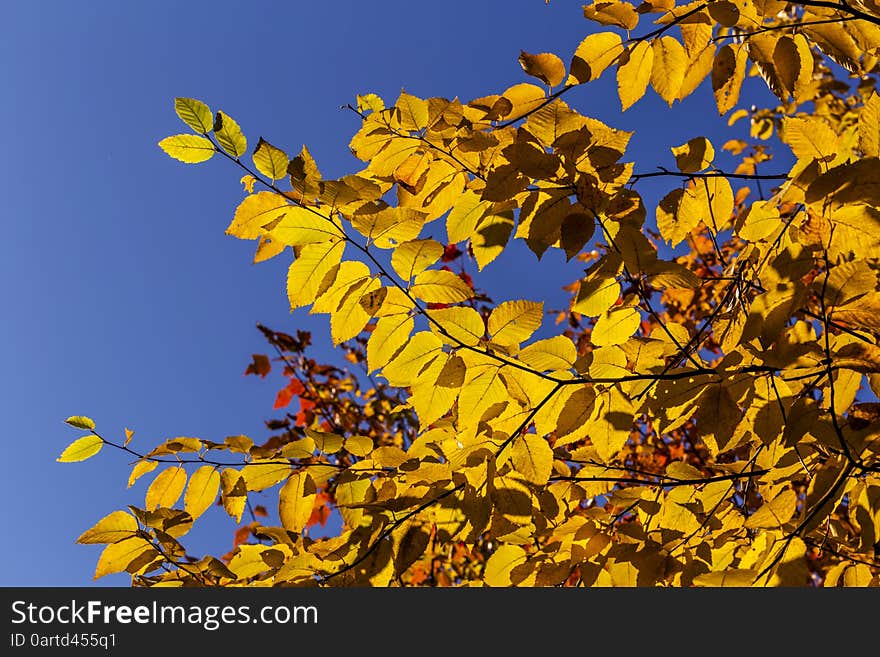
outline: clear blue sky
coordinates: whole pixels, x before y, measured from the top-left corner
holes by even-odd
[[[169,159],[155,144],[167,135],[186,131],[173,112],[174,96],[197,97],[237,119],[253,144],[259,135],[294,154],[306,142],[326,177],[353,172],[358,164],[346,149],[356,117],[338,109],[359,93],[376,92],[392,102],[403,86],[413,95],[475,98],[527,80],[516,59],[520,51],[555,51],[565,62],[593,25],[582,19],[579,2],[520,0],[513,2],[224,2],[8,2],[0,49],[0,123],[4,128],[0,183],[4,201],[0,275],[0,342],[5,366],[0,393],[4,438],[2,528],[0,585],[89,585],[100,548],[73,544],[76,536],[109,511],[143,502],[143,484],[126,491],[127,459],[109,449],[84,464],[57,464],[54,458],[78,433],[62,423],[71,414],[90,414],[108,437],[121,437],[124,427],[135,429],[135,445],[146,448],[178,434],[218,440],[242,432],[262,441],[279,379],[263,381],[242,375],[251,353],[267,351],[255,323],[287,331],[305,327],[316,334],[321,359],[332,360],[325,317],[287,312],[282,259],[251,266],[252,244],[225,237],[224,230],[241,195],[240,173],[221,159],[191,168]],[[667,147],[701,134],[712,137],[725,122],[718,120],[708,84],[671,113],[652,91],[634,108],[621,116],[611,70],[602,81],[571,92],[566,100],[588,115],[637,132],[627,156],[640,162],[639,171],[674,163]],[[559,254],[547,255],[548,267],[536,268],[532,254],[518,248],[492,265],[477,282],[499,301],[515,296],[563,304],[560,286],[574,279],[577,266],[563,267]],[[231,547],[232,520],[210,511],[188,541],[194,553]],[[99,579],[98,585],[127,585],[127,575]],[[654,192],[672,189],[668,180]]]

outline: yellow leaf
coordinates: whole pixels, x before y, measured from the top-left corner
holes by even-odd
[[[459,422],[471,422],[475,424],[479,421],[485,411],[493,405],[508,400],[507,390],[500,376],[500,368],[496,363],[485,363],[468,364],[466,377],[459,393],[458,410]]]
[[[96,425],[91,418],[84,416],[70,416],[65,421],[66,423],[76,428],[90,431],[94,430]]]
[[[307,305],[315,301],[319,288],[324,277],[328,272],[340,263],[346,243],[342,241],[313,244],[308,244],[302,247],[296,259],[289,268],[287,280],[287,290],[291,309]]]
[[[527,433],[516,438],[510,445],[511,460],[516,473],[527,481],[538,486],[544,486],[548,481],[552,470],[553,460],[553,452],[546,440],[533,433]]]
[[[462,359],[458,357],[450,357],[444,354],[434,360],[425,368],[411,385],[411,395],[409,401],[417,413],[421,427],[426,427],[436,421],[443,416],[450,410],[458,395],[458,387],[440,385],[440,379],[448,363],[461,363]]]
[[[411,208],[390,207],[371,213],[357,213],[352,218],[352,226],[364,236],[368,238],[368,243],[374,243],[380,248],[387,249],[417,238],[425,222],[427,215],[423,212]]]
[[[644,95],[651,77],[654,57],[654,52],[650,44],[646,41],[640,41],[634,46],[630,48],[621,57],[617,73],[618,94],[624,111],[630,107]]]
[[[859,298],[852,304],[837,308],[833,312],[833,319],[855,328],[863,328],[880,334],[880,292],[872,292]],[[876,358],[878,365],[873,371],[880,371],[880,358]],[[869,347],[873,345],[863,345]]]
[[[478,312],[472,308],[466,307],[453,307],[427,311],[428,317],[438,324],[454,344],[473,346],[478,345],[485,333],[484,321]],[[436,330],[436,326],[432,326],[432,330]]]
[[[183,492],[187,479],[186,470],[181,466],[169,466],[157,475],[146,491],[145,500],[145,509],[150,511],[160,508],[172,508]]]
[[[130,488],[139,478],[155,469],[158,465],[158,461],[150,460],[139,460],[134,466],[128,480],[127,487]]]
[[[381,97],[373,93],[369,93],[362,95],[357,95],[356,99],[358,111],[363,113],[370,112],[379,112],[385,109],[384,101]]]
[[[716,51],[716,47],[714,43],[708,45],[696,54],[686,70],[685,77],[679,90],[678,99],[683,100],[692,94],[702,83],[711,74]]]
[[[579,45],[575,52],[570,66],[571,74],[569,80],[570,84],[578,84],[597,79],[621,54],[624,50],[620,36],[612,32],[600,32],[586,37]]]
[[[677,189],[666,196],[657,207],[657,217],[658,227],[663,237],[675,246],[687,237],[690,232],[702,222],[716,233],[724,229],[728,226],[733,207],[734,198],[730,183],[723,176],[695,179],[683,189]]]
[[[196,99],[179,97],[175,99],[175,110],[179,118],[191,128],[198,133],[205,134],[211,131],[213,125],[211,109],[204,103]]]
[[[742,224],[737,230],[738,235],[747,241],[759,241],[770,238],[783,223],[777,207],[767,201],[756,201],[749,208],[742,220]]]
[[[592,379],[618,379],[631,373],[626,369],[627,361],[627,357],[624,351],[618,346],[608,346],[595,349],[590,353],[592,357],[589,367],[589,374]]]
[[[374,329],[371,334],[367,344],[367,359],[369,371],[372,372],[385,366],[403,346],[407,341],[414,328],[414,319],[405,313],[382,316],[377,321]]]
[[[838,139],[836,135],[826,122],[817,117],[784,117],[782,121],[781,140],[789,145],[797,158],[808,162],[815,159],[821,162],[829,162],[835,158],[838,150]]]
[[[613,255],[606,255],[586,270],[586,277],[581,281],[577,296],[572,307],[572,311],[589,316],[597,316],[604,312],[616,302],[620,295],[620,285],[616,279],[616,275],[621,271],[622,262],[619,256]]]
[[[125,437],[123,445],[126,446],[130,443],[133,437],[134,433],[135,432],[127,428],[124,429]]]
[[[480,200],[480,195],[470,190],[466,190],[455,202],[446,219],[447,234],[449,243],[458,243],[471,237],[483,216],[492,208],[492,202]]]
[[[796,492],[791,489],[787,488],[771,500],[767,501],[753,514],[745,521],[744,526],[748,529],[775,529],[780,528],[791,519],[796,510],[797,496]]]
[[[367,309],[371,305],[370,301],[374,294],[378,293],[382,286],[378,278],[370,278],[349,286],[338,307],[331,315],[331,337],[335,346],[358,335],[365,327],[371,316]]]
[[[714,149],[710,141],[704,137],[698,137],[690,140],[681,146],[671,148],[671,150],[676,159],[676,163],[680,171],[684,173],[695,173],[703,170],[710,166],[714,158]]]
[[[253,193],[253,189],[256,182],[256,178],[250,174],[246,174],[240,179],[240,183],[244,186],[244,188],[249,194]]]
[[[198,135],[181,134],[168,137],[160,141],[158,144],[169,156],[185,163],[198,163],[206,161],[213,156],[215,149],[211,141]]]
[[[247,488],[244,477],[242,477],[240,472],[231,468],[227,468],[221,472],[221,498],[224,508],[231,517],[239,523],[247,501]]]
[[[313,439],[306,437],[286,444],[282,447],[280,456],[284,458],[293,458],[297,459],[308,458],[312,456],[316,448],[315,442]]]
[[[734,107],[738,101],[743,80],[745,76],[746,68],[747,54],[742,44],[726,44],[718,50],[713,63],[711,78],[716,104],[720,115],[724,114]]]
[[[215,502],[220,486],[220,475],[215,466],[204,465],[197,470],[190,477],[184,498],[184,508],[194,520],[200,516]]]
[[[539,371],[551,371],[570,369],[577,357],[577,351],[571,339],[565,336],[560,335],[537,341],[525,347],[518,352],[517,358],[531,367]]]
[[[865,157],[875,157],[880,156],[880,94],[874,91],[859,112],[858,127],[859,147]]]
[[[150,542],[139,536],[135,536],[106,546],[100,556],[96,568],[94,580],[109,574],[127,571],[133,574],[152,563],[160,556],[158,551],[152,546]]]
[[[565,68],[564,64],[560,58],[554,54],[548,53],[531,54],[521,50],[519,61],[525,73],[539,79],[549,86],[554,87],[562,83],[565,77]]]
[[[470,246],[480,271],[497,258],[503,250],[509,239],[514,225],[513,210],[493,211],[483,218],[471,240]]]
[[[341,450],[343,445],[344,440],[342,436],[331,432],[320,431],[309,428],[305,428],[306,436],[313,440],[318,450],[326,454],[332,454]]]
[[[511,571],[516,567],[526,562],[526,551],[519,545],[501,544],[489,558],[486,563],[483,579],[486,584],[493,587],[508,587],[513,585],[511,578]]]
[[[504,118],[509,121],[514,120],[521,117],[527,113],[536,110],[547,100],[545,90],[535,85],[527,83],[521,83],[506,89],[502,95],[504,99],[509,104],[510,110],[505,114]]]
[[[63,463],[83,461],[97,454],[103,448],[103,440],[98,436],[94,434],[90,434],[76,440],[69,445],[56,460]]]
[[[402,129],[409,131],[419,131],[426,127],[428,122],[428,110],[426,101],[406,93],[402,91],[399,97],[395,104],[396,111],[396,115]]]
[[[315,483],[307,472],[301,471],[292,474],[279,492],[279,516],[283,527],[289,531],[299,533],[304,529],[311,515],[316,497],[316,488]]]
[[[599,1],[592,4],[583,6],[584,17],[604,25],[613,25],[628,30],[634,30],[638,23],[639,15],[633,6],[627,2],[605,1]]]
[[[284,216],[288,209],[294,208],[283,197],[271,192],[257,192],[246,197],[239,205],[236,210],[232,221],[226,230],[226,234],[242,239],[256,239],[265,233],[264,227]]]
[[[506,346],[520,343],[528,339],[541,325],[543,318],[543,303],[519,300],[504,302],[498,305],[490,314],[488,320],[488,329],[492,340],[495,344]]]
[[[279,180],[286,177],[289,163],[289,158],[284,152],[271,144],[260,137],[258,144],[253,153],[253,162],[258,171],[272,180]]]
[[[283,460],[271,459],[266,459],[264,462],[260,459],[255,459],[249,464],[244,466],[240,472],[246,484],[248,491],[260,491],[271,487],[284,480],[289,474],[291,469],[291,465]]]
[[[353,435],[346,438],[344,444],[345,450],[356,456],[365,457],[372,451],[374,444],[373,439],[367,436],[359,435]]]
[[[556,445],[566,445],[577,441],[587,436],[590,428],[589,422],[594,410],[596,395],[592,389],[584,386],[578,386],[571,392],[559,411],[555,424],[556,440]]]
[[[225,151],[237,159],[246,153],[247,149],[247,141],[240,127],[236,121],[222,111],[218,111],[216,115],[214,126],[215,135],[218,143]]]
[[[114,543],[132,536],[138,531],[138,525],[135,517],[124,511],[114,511],[100,520],[91,528],[82,534],[76,539],[76,543],[87,544],[95,544]]]
[[[602,314],[593,329],[591,336],[591,342],[597,346],[605,346],[622,344],[631,337],[638,327],[641,321],[640,313],[636,309],[631,308],[612,309]]]
[[[686,74],[689,62],[685,49],[679,41],[672,37],[664,36],[654,40],[652,44],[653,56],[653,63],[650,81],[652,86],[661,98],[671,106],[677,98]]]
[[[392,386],[409,386],[422,369],[441,353],[443,345],[440,339],[433,333],[429,331],[422,331],[413,335],[401,352],[396,356],[383,368],[382,373]]]
[[[315,210],[297,206],[288,205],[276,216],[277,221],[269,232],[269,236],[278,243],[288,246],[297,246],[341,240],[344,236],[339,227],[335,225],[331,219]]]
[[[473,296],[473,290],[458,276],[452,272],[443,270],[426,270],[416,275],[411,291],[415,297],[430,303],[455,303],[467,300]]]
[[[397,274],[406,282],[438,261],[443,254],[445,248],[440,243],[432,239],[406,241],[396,247],[391,258],[391,264]]]

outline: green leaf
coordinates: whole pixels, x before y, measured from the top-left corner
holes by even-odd
[[[253,157],[254,164],[259,172],[273,180],[279,180],[286,176],[289,163],[289,158],[283,151],[275,147],[260,137],[258,144],[254,152]]]
[[[103,440],[98,436],[94,434],[90,434],[75,441],[68,446],[56,460],[59,462],[76,462],[85,460],[93,456],[99,452],[103,446]]]
[[[65,420],[66,423],[77,428],[85,430],[95,430],[95,424],[93,420],[86,416],[71,416]]]
[[[185,163],[198,163],[206,161],[212,157],[215,151],[213,144],[207,139],[197,135],[181,134],[168,137],[160,141],[158,145],[171,157]]]
[[[175,99],[175,110],[180,119],[196,132],[202,134],[206,134],[212,130],[212,113],[209,107],[204,103],[196,99],[179,97]]]
[[[221,147],[228,153],[236,158],[240,157],[246,152],[247,146],[247,141],[238,124],[229,116],[221,111],[217,111],[214,123],[214,130],[216,138]]]

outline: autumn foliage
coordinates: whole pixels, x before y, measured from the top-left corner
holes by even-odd
[[[880,453],[880,97],[875,90],[880,52],[880,7],[871,0],[827,2],[647,0],[638,6],[614,0],[583,6],[592,30],[564,61],[554,53],[520,54],[526,81],[469,102],[402,94],[392,103],[368,93],[349,106],[358,125],[349,147],[365,168],[339,179],[325,179],[305,146],[296,156],[261,138],[252,149],[235,120],[195,99],[177,98],[174,108],[191,131],[159,142],[172,158],[192,164],[220,156],[243,175],[244,198],[234,211],[226,234],[256,243],[255,261],[290,259],[286,286],[291,308],[329,316],[329,334],[344,359],[330,366],[310,358],[310,335],[262,330],[272,350],[246,366],[248,375],[280,377],[268,440],[173,437],[150,450],[97,431],[92,420],[78,415],[67,422],[86,431],[58,460],[90,458],[107,444],[135,458],[128,483],[150,476],[144,504],[111,513],[79,537],[79,542],[105,544],[95,576],[127,570],[136,586],[427,585],[555,586],[876,585],[880,582]],[[582,114],[565,102],[567,91],[615,75],[622,111],[641,101],[649,86],[671,107],[703,85],[711,85],[720,117],[717,134],[748,121],[750,138],[712,142],[700,134],[643,164],[627,160],[628,133]],[[492,299],[480,291],[480,275],[517,239],[540,260],[551,249],[584,265],[565,308],[548,308],[538,299]],[[239,524],[233,551],[198,557],[186,551],[186,534],[204,513],[227,513]],[[753,74],[761,77],[777,99],[769,107],[739,107],[742,81]],[[668,194],[647,208],[639,189],[648,178],[667,182]],[[721,148],[739,161],[731,171],[715,166]],[[254,492],[274,505],[251,507]]]

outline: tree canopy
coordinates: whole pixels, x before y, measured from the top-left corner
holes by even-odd
[[[880,584],[880,99],[875,89],[880,51],[880,7],[871,0],[790,2],[774,0],[612,2],[585,4],[582,15],[594,26],[580,44],[561,44],[562,53],[520,53],[525,81],[470,101],[400,94],[393,102],[368,92],[348,107],[359,124],[349,146],[364,168],[338,179],[325,179],[306,146],[296,154],[264,139],[248,139],[233,117],[193,98],[176,98],[175,111],[192,132],[167,137],[158,144],[171,157],[191,165],[220,157],[240,172],[244,198],[231,215],[226,234],[256,243],[254,260],[291,259],[286,285],[291,310],[329,315],[329,334],[352,370],[309,357],[310,335],[261,328],[273,351],[253,357],[246,373],[264,377],[279,366],[284,382],[274,405],[286,414],[266,423],[273,435],[260,444],[240,434],[219,439],[173,437],[150,449],[137,448],[130,431],[112,437],[83,415],[66,421],[84,432],[58,459],[80,462],[109,445],[134,457],[128,484],[151,477],[143,504],[111,512],[77,540],[104,545],[95,576],[126,570],[138,586],[418,585],[563,586],[863,586]],[[566,102],[567,91],[615,75],[622,112],[639,102],[650,88],[672,108],[702,85],[711,85],[722,130],[747,120],[749,140],[694,137],[645,163],[626,158],[630,133],[587,116]],[[568,308],[554,309],[535,299],[492,299],[479,288],[481,273],[518,239],[534,253],[533,268],[550,249],[584,265],[580,280],[559,282],[571,293]],[[204,513],[226,513],[242,526],[230,553],[189,555],[185,535]],[[743,80],[760,75],[776,99],[767,107],[739,107]],[[648,178],[669,183],[663,199],[647,205],[639,188]],[[277,508],[253,507],[249,494],[270,491]],[[341,517],[338,532],[313,532],[335,512]],[[738,160],[729,171],[715,165],[719,149]],[[790,150],[792,167],[777,165],[779,149]]]

